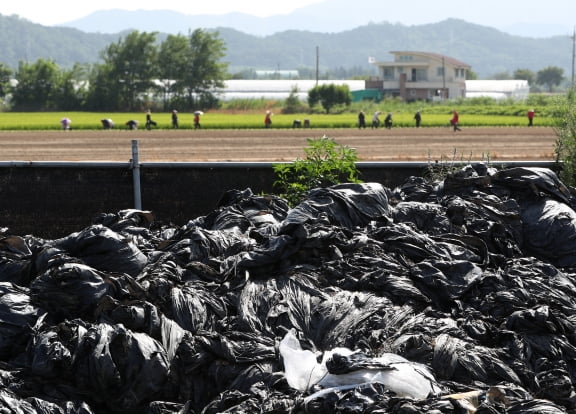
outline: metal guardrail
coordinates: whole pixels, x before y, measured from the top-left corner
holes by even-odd
[[[132,160],[124,162],[70,161],[0,161],[0,168],[18,168],[23,167],[56,168],[133,168],[134,164]],[[271,167],[276,164],[287,163],[291,162],[232,162],[227,161],[223,162],[138,162],[140,168],[148,168],[152,167],[157,168],[216,168],[220,167],[233,168],[266,168]],[[430,163],[417,161],[407,162],[394,162],[381,161],[377,162],[358,162],[357,165],[361,168],[424,168],[430,165]],[[549,168],[555,166],[557,162],[551,161],[504,161],[491,161],[492,165],[502,165],[508,167],[538,167]],[[481,161],[471,161],[471,163],[479,162]]]

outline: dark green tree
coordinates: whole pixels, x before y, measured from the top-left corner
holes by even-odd
[[[20,111],[57,110],[57,94],[60,81],[60,70],[54,61],[42,59],[39,59],[33,63],[20,62],[19,66],[16,72],[15,77],[17,84],[14,88],[12,96],[13,102],[13,109]]]
[[[170,106],[181,107],[182,91],[181,83],[178,82],[187,69],[187,63],[190,53],[190,46],[188,38],[182,35],[168,35],[165,41],[161,43],[157,57],[158,59],[159,79],[164,109],[168,110]]]
[[[57,109],[62,110],[78,110],[84,107],[87,92],[86,71],[86,66],[76,64],[70,69],[62,69],[59,74],[59,80],[55,91],[54,92],[54,99]]]
[[[550,93],[554,87],[560,85],[560,84],[564,78],[564,71],[562,68],[554,66],[550,66],[537,72],[537,84],[545,85]]]
[[[141,109],[146,100],[145,95],[156,86],[153,81],[157,74],[156,59],[157,52],[156,39],[156,33],[150,33],[134,31],[119,41],[108,46],[102,53],[103,64],[99,65],[91,80],[94,84],[89,91],[91,95],[90,100],[93,109],[124,110],[132,111]],[[98,103],[101,107],[94,107],[94,103]]]
[[[491,76],[492,79],[499,80],[511,80],[512,78],[512,77],[509,72],[505,71],[497,73],[496,73]]]
[[[477,80],[478,78],[478,77],[477,73],[469,69],[467,70],[466,71],[466,80]]]
[[[10,68],[2,63],[0,63],[0,99],[5,97],[10,91],[10,82],[13,72]]]
[[[532,71],[528,69],[518,69],[514,71],[513,75],[513,79],[518,80],[525,80],[527,81],[529,85],[533,85],[536,79],[536,74]]]
[[[220,61],[225,55],[226,47],[218,32],[210,32],[200,29],[196,29],[189,36],[189,46],[185,63],[185,69],[179,74],[174,86],[176,91],[181,92],[185,95],[188,108],[205,109],[217,106],[218,102],[216,97],[213,92],[215,88],[224,88],[224,79],[226,79],[228,64]]]
[[[308,102],[311,108],[319,104],[323,107],[326,113],[330,113],[332,108],[338,105],[350,106],[352,100],[352,96],[350,91],[348,85],[325,84],[323,85],[318,85],[308,91]]]
[[[285,100],[284,105],[282,109],[282,113],[287,114],[291,114],[304,112],[307,108],[305,106],[300,100],[298,96],[298,92],[299,92],[297,87],[293,87],[289,95]]]
[[[119,91],[116,87],[117,82],[112,77],[113,67],[109,64],[104,63],[94,65],[89,75],[89,85],[86,100],[86,108],[90,110],[96,111],[113,110],[119,107]]]

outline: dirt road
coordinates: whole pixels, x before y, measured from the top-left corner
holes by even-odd
[[[127,161],[132,158],[132,140],[138,141],[140,162],[175,162],[232,161],[247,162],[270,161],[290,161],[304,156],[303,148],[307,146],[307,139],[326,136],[357,150],[360,161],[414,161],[467,159],[516,160],[529,160],[550,161],[554,159],[554,145],[556,138],[553,128],[537,127],[502,127],[480,128],[471,127],[455,132],[448,128],[424,128],[364,129],[320,129],[180,130],[160,130],[28,131],[0,132],[0,161]]]

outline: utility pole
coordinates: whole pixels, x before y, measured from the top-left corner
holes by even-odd
[[[316,86],[318,86],[319,74],[319,48],[317,45],[316,50]]]
[[[443,84],[442,95],[442,99],[443,101],[446,97],[447,98],[449,97],[444,95],[446,95],[446,73],[445,62],[445,58],[443,55],[442,60],[442,78]]]
[[[573,31],[573,34],[571,38],[572,40],[572,67],[571,82],[571,86],[574,87],[575,73],[575,69],[576,49],[576,26]]]

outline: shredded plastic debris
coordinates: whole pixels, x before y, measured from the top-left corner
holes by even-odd
[[[35,413],[99,413],[190,414],[275,412],[280,413],[564,413],[576,411],[576,319],[576,205],[573,190],[561,183],[551,169],[513,168],[498,171],[478,163],[435,183],[415,176],[393,190],[376,183],[338,185],[311,191],[307,199],[291,210],[281,197],[254,194],[250,189],[226,191],[213,212],[178,226],[154,222],[153,212],[133,210],[102,214],[84,229],[54,241],[3,231],[0,246],[0,411]]]

